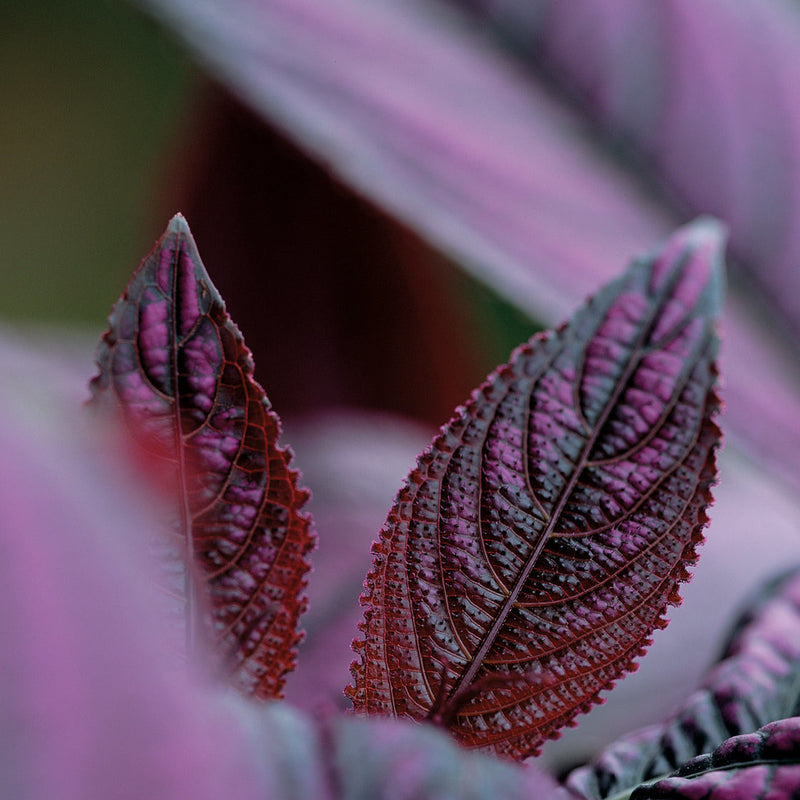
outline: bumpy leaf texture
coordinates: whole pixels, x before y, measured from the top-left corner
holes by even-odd
[[[147,489],[102,434],[80,410],[83,364],[72,370],[59,358],[0,333],[0,373],[13,379],[0,382],[0,547],[0,674],[0,728],[4,733],[0,756],[0,796],[17,800],[140,800],[147,797],[162,800],[394,800],[413,797],[419,800],[569,800],[568,792],[547,774],[464,751],[442,732],[392,720],[339,718],[321,721],[280,703],[254,704],[186,669],[180,657],[183,635],[171,625],[172,599],[154,590],[161,567],[147,550],[148,537],[160,533],[164,520],[155,509],[160,498]]]
[[[641,655],[654,627],[662,625],[667,603],[678,601],[677,582],[688,577],[686,565],[694,560],[715,475],[715,450],[721,434],[714,420],[719,404],[715,391],[717,339],[714,326],[722,291],[721,228],[710,220],[700,220],[678,231],[657,254],[638,260],[624,276],[604,289],[558,331],[537,336],[517,350],[456,413],[420,458],[392,508],[376,545],[362,600],[366,608],[349,695],[357,711],[443,721],[461,743],[520,759],[537,752],[544,740],[587,708]]]
[[[800,571],[795,571],[770,587],[766,594],[739,622],[721,661],[711,672],[700,689],[692,694],[670,720],[659,726],[652,726],[624,737],[606,750],[593,764],[575,770],[568,779],[568,786],[574,794],[594,800],[617,796],[643,783],[663,778],[690,760],[713,750],[732,736],[751,733],[775,720],[795,715],[800,711]]]
[[[773,798],[777,800],[786,800],[800,796],[800,718],[793,717],[774,722],[754,733],[733,737],[725,742],[711,754],[698,757],[670,776],[654,783],[638,787],[630,796],[631,800],[679,800],[683,798],[711,800],[752,800],[756,798]]]
[[[178,214],[134,274],[109,319],[111,328],[103,337],[96,356],[100,371],[91,384],[94,403],[116,406],[135,438],[149,450],[154,460],[165,460],[177,475],[178,522],[187,560],[187,612],[190,641],[202,623],[203,607],[209,607],[215,634],[236,686],[261,698],[280,696],[285,674],[295,666],[298,618],[305,606],[305,578],[315,537],[310,531],[310,518],[300,510],[309,494],[298,485],[298,475],[290,466],[291,453],[276,446],[281,428],[261,386],[254,380],[252,358],[202,263],[185,219]],[[200,576],[194,586],[193,570]]]

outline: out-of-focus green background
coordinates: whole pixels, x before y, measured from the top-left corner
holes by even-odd
[[[204,133],[194,129],[203,79],[188,57],[160,26],[124,0],[0,0],[0,288],[0,322],[30,322],[77,326],[92,334],[103,329],[108,313],[134,269],[163,230],[170,210],[159,193],[170,181],[178,152]],[[531,335],[531,321],[457,269],[450,274],[452,301],[468,307],[475,336],[470,346],[489,351],[484,357],[489,366],[506,357],[511,347]]]
[[[0,320],[32,320],[85,324],[99,329],[128,277],[163,228],[164,220],[156,219],[154,198],[193,97],[195,74],[187,58],[159,27],[122,0],[1,0],[0,11]]]

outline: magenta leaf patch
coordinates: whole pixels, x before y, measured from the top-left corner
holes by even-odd
[[[800,388],[797,349],[780,337],[792,328],[800,338],[800,242],[798,173],[784,165],[800,163],[800,40],[796,4],[714,2],[669,4],[508,0],[455,3],[457,14],[438,13],[440,4],[343,0],[332,7],[310,0],[255,3],[244,0],[136,0],[178,36],[211,77],[338,178],[522,310],[549,325],[562,320],[590,291],[615,277],[625,259],[667,235],[686,214],[714,213],[729,225],[735,261],[757,277],[772,302],[763,314],[753,292],[735,282],[726,309],[726,428],[783,481],[800,486]],[[219,214],[241,214],[241,208],[198,188],[181,201],[206,210],[210,235],[224,236]],[[196,186],[222,185],[221,195],[240,198],[244,187],[220,184],[218,153],[212,149]],[[681,211],[632,185],[631,174],[652,176],[680,201]],[[620,137],[635,143],[639,155],[622,170],[608,156],[609,135],[617,155],[626,160]],[[239,152],[240,130],[218,145]],[[244,134],[249,147],[262,147],[261,137]],[[234,159],[227,166],[233,176],[245,172]],[[256,233],[250,248],[262,253],[263,242]],[[482,18],[460,19],[467,6]],[[235,226],[230,246],[237,246],[242,232]]]
[[[377,543],[362,602],[366,606],[349,695],[357,712],[433,720],[448,727],[460,743],[517,759],[536,753],[544,741],[588,707],[643,654],[653,628],[663,626],[666,605],[678,602],[677,583],[686,579],[706,522],[718,441],[715,355],[719,346],[714,326],[722,295],[722,232],[716,223],[702,219],[678,231],[657,253],[637,261],[623,277],[606,287],[557,331],[534,337],[489,377],[427,447],[397,498]]]
[[[800,795],[800,718],[793,717],[770,723],[754,733],[735,736],[726,741],[712,753],[693,759],[672,775],[650,784],[639,786],[630,795],[630,800],[674,800],[703,798],[707,800],[749,800],[755,798],[793,798]]]
[[[177,214],[153,250],[138,268],[109,318],[110,328],[100,343],[97,358],[100,371],[91,384],[94,404],[116,407],[136,440],[149,452],[154,466],[164,467],[175,476],[177,522],[187,558],[187,623],[191,638],[196,632],[208,607],[214,633],[234,683],[243,691],[264,698],[280,696],[285,674],[295,666],[298,616],[304,609],[308,554],[315,542],[308,516],[300,510],[309,496],[290,465],[291,453],[277,446],[281,426],[260,385],[254,380],[252,358],[202,263],[185,219]]]

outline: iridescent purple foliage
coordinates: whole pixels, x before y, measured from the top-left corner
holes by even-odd
[[[536,754],[545,740],[598,700],[598,693],[634,666],[670,602],[677,602],[677,581],[687,579],[686,566],[694,561],[716,472],[714,452],[721,436],[717,424],[715,321],[722,302],[722,233],[717,223],[701,220],[677,232],[657,253],[636,262],[623,277],[606,287],[555,332],[535,336],[487,379],[426,449],[393,506],[378,543],[363,602],[367,606],[350,695],[358,711],[423,718],[467,692],[471,698],[453,711],[448,726],[461,743],[519,759]],[[486,691],[474,693],[472,687],[488,680]]]
[[[713,798],[790,797],[800,795],[800,613],[797,571],[774,584],[740,618],[721,659],[694,693],[697,655],[719,631],[680,641],[643,703],[653,710],[676,683],[682,698],[667,720],[618,740],[614,724],[600,723],[604,752],[563,785],[529,764],[523,769],[463,749],[432,725],[301,712],[229,693],[227,683],[260,696],[277,696],[294,661],[311,542],[302,491],[244,342],[208,278],[183,221],[176,220],[115,311],[95,392],[126,415],[154,479],[180,499],[171,505],[124,461],[121,435],[76,414],[77,370],[3,334],[0,344],[0,544],[1,729],[0,786],[14,798],[420,797],[511,798]],[[641,252],[696,215],[714,213],[730,229],[732,286],[724,309],[726,428],[723,480],[738,496],[719,503],[704,557],[721,577],[685,612],[719,620],[772,567],[800,561],[795,535],[800,525],[800,326],[800,6],[759,0],[673,0],[668,5],[625,0],[444,0],[440,3],[288,0],[136,0],[177,34],[216,81],[349,189],[527,313],[554,325]],[[357,703],[450,725],[460,742],[520,756],[530,753],[631,665],[687,574],[703,526],[717,433],[711,319],[719,313],[719,278],[708,279],[718,228],[690,226],[556,332],[524,345],[458,412],[419,459],[381,534],[368,584],[363,671],[351,693]],[[347,639],[370,540],[383,514],[401,471],[369,502],[364,489],[381,469],[368,462],[389,422],[374,426],[348,462],[314,448],[340,473],[315,483],[317,519],[333,520],[319,552],[317,613],[293,701],[317,710],[343,657],[330,655],[327,642]],[[194,232],[224,252],[252,251],[270,289],[295,265],[265,258],[261,228],[248,220]],[[226,175],[233,195],[280,193],[254,161],[252,171],[227,173],[211,162],[192,181],[215,221],[225,197],[213,180]],[[186,601],[215,631],[186,664]],[[295,335],[309,309],[288,305],[277,291],[258,298],[265,316],[280,307]],[[152,548],[166,540],[189,557],[177,586]],[[348,374],[393,370],[408,385],[420,382],[380,357]],[[233,259],[213,267],[234,272],[251,293],[255,278]],[[420,325],[411,308],[393,317],[380,305],[377,318]],[[657,322],[644,321],[661,286]],[[438,348],[420,336],[420,351]]]

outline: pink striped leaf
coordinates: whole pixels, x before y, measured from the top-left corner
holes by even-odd
[[[798,346],[800,339],[800,274],[796,268],[800,254],[800,198],[797,188],[800,153],[800,74],[794,66],[800,53],[800,15],[796,4],[723,0],[676,0],[665,5],[623,0],[580,0],[567,4],[551,0],[504,2],[489,1],[469,6],[508,35],[531,62],[555,76],[559,85],[580,100],[580,107],[597,127],[637,150],[657,178],[690,213],[713,213],[730,226],[730,249],[737,262],[752,275]]]
[[[620,263],[694,214],[713,213],[730,225],[732,252],[759,281],[776,313],[759,314],[753,292],[734,284],[725,314],[728,430],[733,440],[796,489],[800,480],[800,389],[796,350],[780,329],[798,330],[800,304],[797,165],[800,154],[800,110],[796,62],[800,47],[800,16],[790,3],[679,0],[665,5],[635,2],[453,0],[492,20],[483,26],[447,5],[421,2],[341,0],[334,5],[305,0],[136,0],[170,27],[214,78],[317,162],[524,311],[548,324],[558,321],[583,297],[614,276]],[[631,163],[638,179],[608,156],[608,135],[632,141],[651,169],[643,173],[641,156]],[[680,199],[680,209],[644,190],[640,177],[654,177]],[[527,72],[498,42],[512,40],[540,70]],[[572,102],[577,95],[592,117],[588,126]],[[217,219],[218,202],[206,198],[211,219]]]
[[[630,795],[631,800],[695,800],[700,797],[709,800],[750,800],[754,798],[796,798],[800,792],[800,718],[792,717],[768,724],[754,733],[735,736],[727,740],[712,753],[697,757],[671,775],[656,782],[639,786]]]

